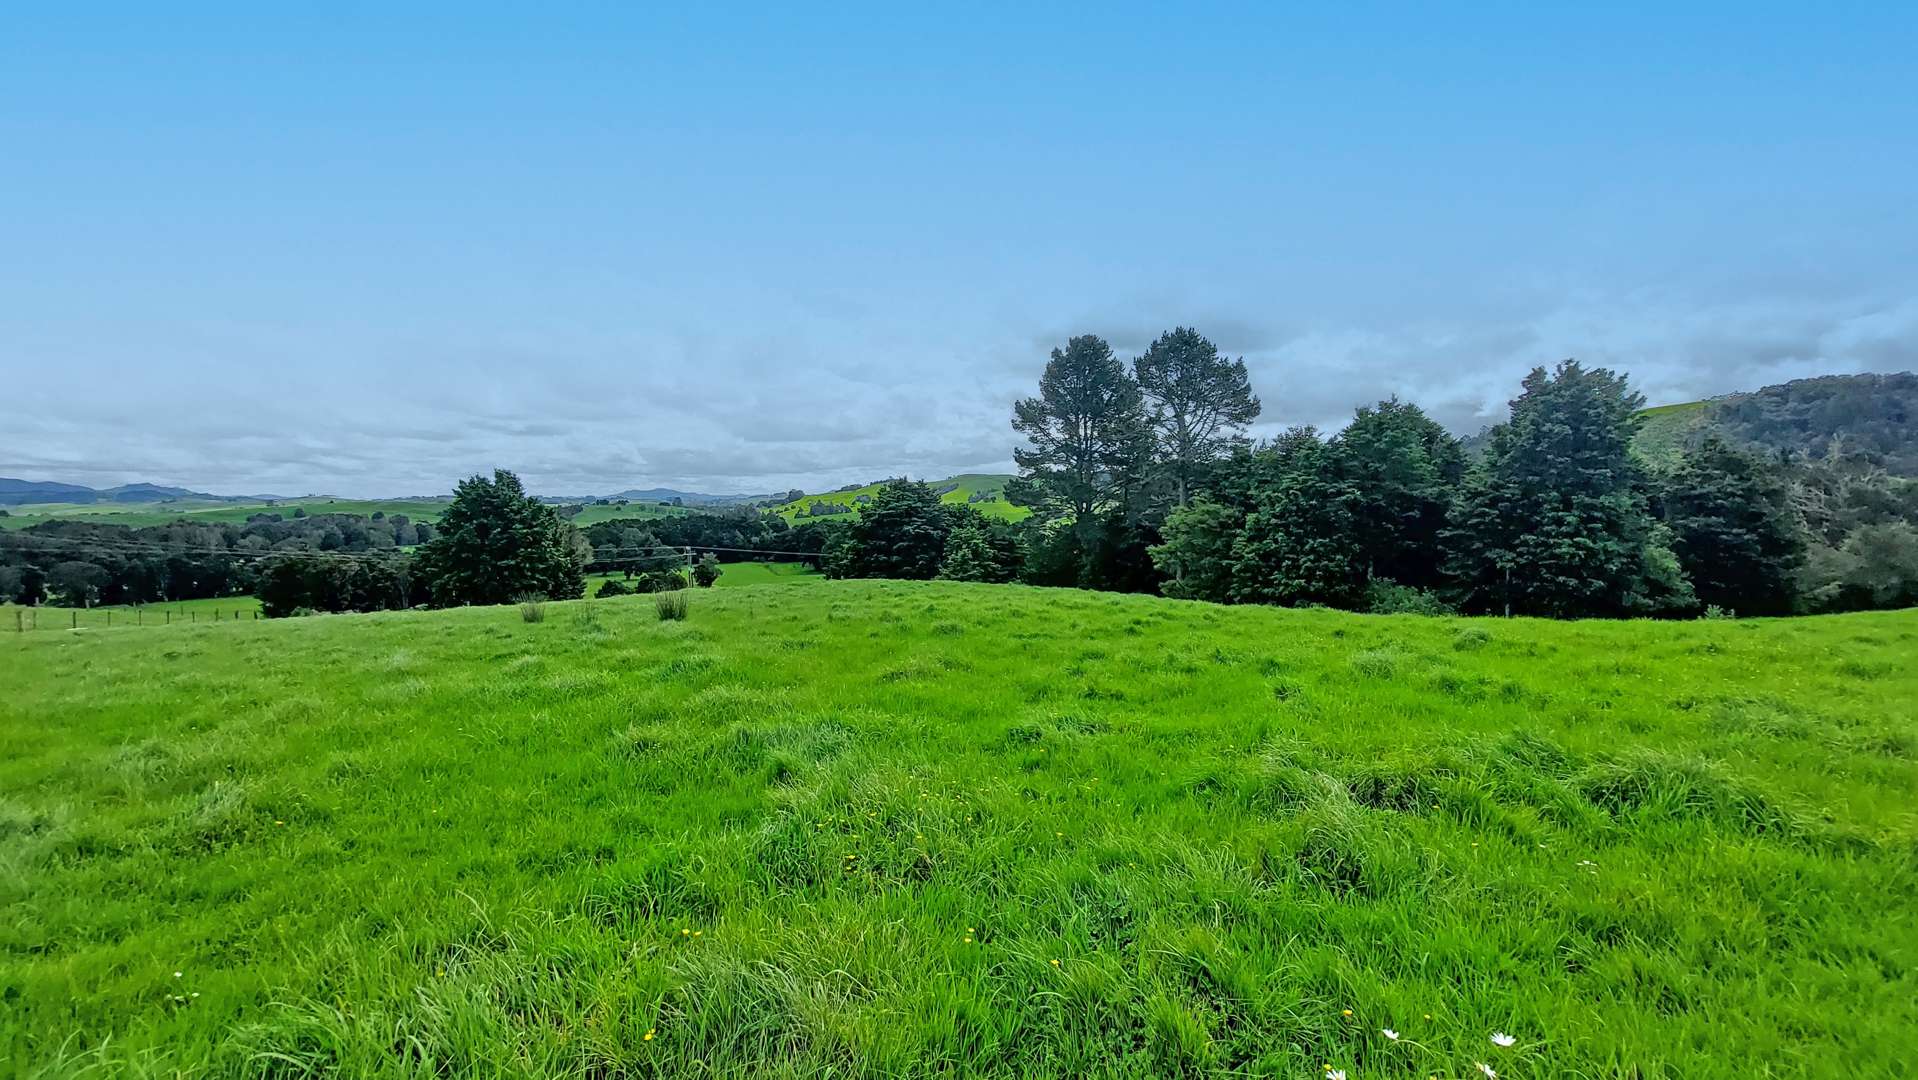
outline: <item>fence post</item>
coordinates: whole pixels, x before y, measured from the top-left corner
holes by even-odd
[[[197,622],[197,611],[189,611],[190,622]]]
[[[108,609],[106,612],[106,616],[107,620],[106,625],[110,628],[112,624],[112,610]]]
[[[171,617],[171,609],[165,609],[164,612],[166,625],[170,625]]]
[[[71,624],[70,628],[77,629],[77,618],[78,610],[76,609],[70,610]]]

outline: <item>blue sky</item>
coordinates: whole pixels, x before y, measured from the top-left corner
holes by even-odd
[[[1009,402],[1032,389],[1049,349],[1073,333],[1099,332],[1130,357],[1165,327],[1193,324],[1250,365],[1270,430],[1301,421],[1335,427],[1360,403],[1398,392],[1465,433],[1496,419],[1526,368],[1570,355],[1627,369],[1652,400],[1684,400],[1827,371],[1910,370],[1918,353],[1918,6],[1471,6],[1009,7],[678,10],[576,5],[552,15],[500,5],[126,6],[10,15],[0,51],[0,474],[104,484],[139,478],[225,491],[417,494],[494,465],[518,468],[539,491],[592,492],[659,483],[701,490],[811,489],[886,475],[1010,467]]]

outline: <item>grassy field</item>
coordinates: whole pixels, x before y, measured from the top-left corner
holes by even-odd
[[[1918,1054],[1918,612],[1673,624],[1430,619],[1245,608],[1006,586],[828,581],[806,588],[697,590],[686,622],[658,622],[651,596],[549,605],[537,624],[510,607],[0,637],[0,1041],[15,1072],[125,1076],[1084,1076],[1477,1077],[1675,1077],[1900,1076]]]
[[[722,563],[722,575],[715,583],[715,587],[735,587],[776,583],[812,583],[825,581],[824,575],[811,564],[792,562],[771,563],[767,562]]]
[[[952,488],[941,495],[941,502],[966,504],[975,493],[998,495],[996,500],[970,503],[987,516],[1016,521],[1030,515],[1029,509],[1004,502],[1003,494],[1005,482],[1012,477],[1002,474],[964,474],[937,481],[928,481],[935,489]],[[872,497],[884,484],[880,482],[845,492],[821,493],[772,509],[790,522],[797,523],[816,519],[807,515],[810,507],[814,502],[834,503],[853,507],[856,514],[859,496]]]

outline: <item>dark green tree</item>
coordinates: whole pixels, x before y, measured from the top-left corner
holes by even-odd
[[[67,560],[54,564],[47,576],[48,585],[63,606],[90,608],[99,597],[101,591],[111,580],[109,573],[101,566],[89,561],[79,560]]]
[[[1787,483],[1770,463],[1709,435],[1685,456],[1663,486],[1664,521],[1671,530],[1671,546],[1695,592],[1698,602],[1749,615],[1789,614],[1795,606],[1798,575],[1804,561],[1805,539],[1788,502]]]
[[[938,574],[950,526],[949,519],[931,485],[899,478],[882,485],[851,528],[852,576],[929,580]]]
[[[1391,398],[1358,410],[1352,423],[1336,436],[1337,457],[1353,492],[1352,513],[1360,563],[1370,579],[1386,579],[1403,586],[1430,588],[1441,582],[1440,536],[1467,467],[1460,442],[1415,405]]]
[[[698,587],[709,588],[713,586],[722,572],[720,564],[713,553],[709,552],[702,555],[694,564],[691,571],[693,580]]]
[[[19,590],[14,598],[16,602],[24,606],[37,606],[43,602],[46,596],[47,578],[45,572],[36,566],[27,566],[22,570]]]
[[[1022,552],[1016,528],[1004,520],[989,518],[968,506],[948,505],[946,509],[950,525],[938,577],[949,580],[1000,583],[1016,580],[1022,568]]]
[[[1367,584],[1355,534],[1355,493],[1343,475],[1339,446],[1320,442],[1308,428],[1287,435],[1281,470],[1273,486],[1262,491],[1234,546],[1232,597],[1238,601],[1288,605],[1319,604],[1349,608],[1361,606]]]
[[[1171,488],[1175,507],[1185,507],[1211,464],[1244,440],[1244,429],[1259,416],[1260,400],[1252,394],[1244,361],[1222,359],[1215,345],[1194,329],[1180,327],[1162,334],[1134,363],[1134,375],[1144,399],[1155,450],[1156,465]]]
[[[438,524],[437,535],[419,550],[419,576],[439,606],[507,603],[530,593],[552,599],[576,599],[584,593],[583,554],[576,542],[576,531],[549,508],[527,494],[517,476],[508,470],[496,470],[491,479],[475,476],[462,482]]]
[[[1079,533],[1082,546],[1091,546],[1103,512],[1130,504],[1138,492],[1149,459],[1150,433],[1139,386],[1105,341],[1091,334],[1071,338],[1064,349],[1054,349],[1040,381],[1039,396],[1015,402],[1012,426],[1028,443],[1015,449],[1013,455],[1022,475],[1006,487],[1008,501],[1033,508],[1042,519],[1064,517]]]
[[[1162,527],[1162,542],[1150,548],[1150,555],[1159,572],[1169,579],[1161,586],[1166,597],[1227,602],[1232,598],[1232,584],[1235,561],[1234,548],[1244,524],[1244,514],[1231,506],[1201,495],[1185,506],[1173,510]]]
[[[1466,610],[1567,617],[1655,613],[1659,594],[1672,592],[1648,576],[1653,545],[1652,522],[1642,492],[1643,477],[1629,447],[1643,400],[1620,374],[1566,360],[1551,372],[1536,367],[1524,380],[1522,394],[1511,403],[1511,419],[1494,428],[1481,466],[1468,480],[1443,534],[1447,567]]]

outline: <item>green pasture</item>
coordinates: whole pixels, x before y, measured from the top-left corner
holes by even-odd
[[[1010,586],[869,582],[694,590],[685,622],[660,622],[651,596],[546,604],[536,622],[509,606],[0,636],[0,1053],[17,1076],[356,1077],[1324,1077],[1504,1077],[1892,1077],[1908,1072],[1918,1041],[1918,612],[1686,623],[1498,621],[1291,611]]]

